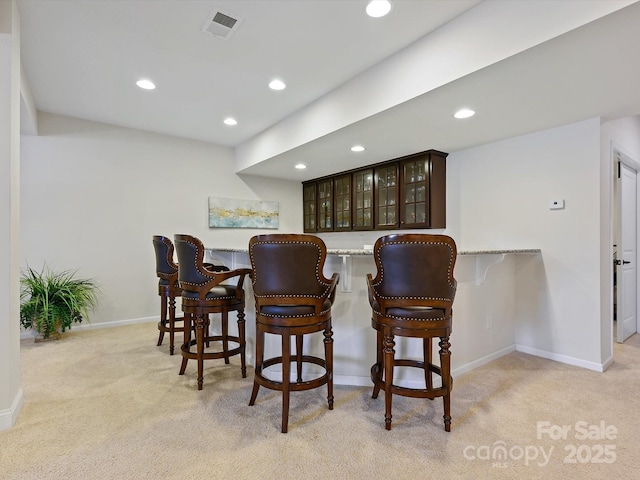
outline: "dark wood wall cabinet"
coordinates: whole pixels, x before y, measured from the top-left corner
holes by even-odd
[[[423,152],[309,181],[303,182],[303,201],[304,231],[308,233],[332,231],[382,230],[401,229],[446,228],[446,153],[434,150]]]

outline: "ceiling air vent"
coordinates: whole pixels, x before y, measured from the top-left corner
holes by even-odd
[[[238,29],[243,20],[240,18],[232,16],[227,13],[216,11],[209,18],[202,28],[203,32],[207,33],[219,38],[227,39]]]

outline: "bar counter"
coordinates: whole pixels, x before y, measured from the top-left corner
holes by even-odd
[[[540,249],[527,248],[517,249],[495,249],[459,250],[454,273],[458,286],[453,309],[453,332],[451,337],[452,373],[454,377],[516,350],[516,323],[526,315],[527,295],[534,294],[529,284],[531,276],[536,277],[542,268],[542,254]],[[341,272],[340,283],[333,308],[334,354],[334,380],[336,384],[358,385],[371,386],[370,369],[376,356],[375,333],[370,324],[371,310],[368,302],[366,273],[375,275],[376,269],[371,249],[329,249],[324,272],[329,278],[333,272]],[[231,268],[251,268],[247,249],[211,247],[206,250],[205,261],[224,264]],[[251,282],[245,282],[246,297],[247,359],[252,365],[255,352],[255,313]],[[410,339],[399,339],[395,349],[402,355],[419,357],[422,349],[421,342],[414,342]],[[305,345],[305,351],[320,353],[322,349],[322,335]],[[412,370],[400,373],[401,380],[408,385],[421,381]],[[279,341],[268,338],[264,348],[280,349]]]

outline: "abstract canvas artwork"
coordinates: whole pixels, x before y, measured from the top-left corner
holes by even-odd
[[[213,197],[209,197],[209,228],[248,228],[277,229],[279,225],[279,202],[233,199]]]

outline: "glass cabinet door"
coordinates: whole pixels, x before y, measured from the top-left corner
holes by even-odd
[[[353,227],[357,230],[371,230],[373,227],[373,169],[359,171],[353,173],[353,193],[354,205],[353,210],[354,214],[353,219]]]
[[[335,215],[335,230],[351,230],[351,174],[334,178],[334,193]]]
[[[401,167],[402,177],[401,223],[402,227],[423,226],[429,225],[429,207],[428,203],[429,195],[428,168],[428,157],[416,158],[418,159],[403,162]]]
[[[398,196],[397,181],[398,173],[396,164],[386,167],[380,167],[375,169],[376,185],[376,228],[394,228],[398,225],[397,194]]]
[[[332,204],[333,190],[332,188],[333,182],[331,178],[326,180],[318,181],[318,188],[317,192],[318,198],[318,216],[317,231],[329,231],[333,230],[333,202]]]
[[[316,183],[308,184],[303,186],[303,204],[304,232],[314,232],[317,230],[316,223]]]

